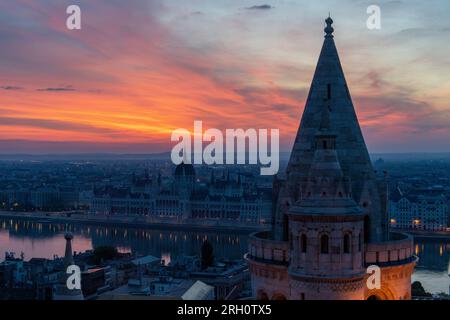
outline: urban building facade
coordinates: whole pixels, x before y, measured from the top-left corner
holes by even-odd
[[[233,222],[249,225],[265,225],[270,223],[272,202],[270,189],[259,188],[255,186],[249,187],[242,182],[240,174],[232,179],[229,173],[216,178],[213,172],[207,184],[202,184],[197,181],[195,169],[191,164],[182,163],[176,167],[173,179],[167,183],[163,183],[160,175],[151,178],[147,177],[141,180],[135,179],[131,188],[118,189],[114,188],[104,188],[100,190],[95,190],[90,209],[91,214],[102,215],[122,215],[141,216],[150,219],[171,220],[175,222],[191,221],[214,222]]]
[[[449,227],[449,213],[448,200],[444,193],[432,188],[424,190],[413,190],[405,194],[398,187],[390,198],[389,204],[390,222],[392,228],[411,230],[434,231],[446,231]]]

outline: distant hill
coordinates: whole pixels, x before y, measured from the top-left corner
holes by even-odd
[[[21,161],[56,161],[79,160],[89,161],[90,160],[170,160],[170,153],[141,154],[129,154],[97,153],[84,153],[82,154],[0,154],[0,160]]]
[[[162,152],[164,153],[144,154],[126,154],[104,153],[84,153],[62,154],[0,154],[0,160],[19,161],[48,161],[89,160],[170,160],[170,152]],[[370,154],[372,161],[375,161],[381,158],[381,159],[389,161],[434,160],[450,160],[450,153],[375,153]],[[290,152],[280,152],[280,160],[281,162],[289,160]]]

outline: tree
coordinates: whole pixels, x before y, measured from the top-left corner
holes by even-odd
[[[444,292],[439,292],[441,293],[437,293],[436,296],[440,299],[446,300],[450,300],[450,295]]]
[[[203,270],[213,265],[214,261],[214,254],[212,245],[207,241],[209,240],[205,240],[202,245],[201,250],[201,264],[202,270]]]
[[[420,281],[415,281],[412,285],[412,296],[415,297],[432,297],[432,294],[428,292],[426,292]]]
[[[94,249],[92,258],[94,263],[97,264],[101,263],[106,260],[111,260],[117,257],[118,256],[118,252],[116,248],[112,246],[99,246]]]

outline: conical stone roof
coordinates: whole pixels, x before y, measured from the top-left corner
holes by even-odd
[[[386,196],[387,192],[383,191],[374,171],[358,120],[341,64],[333,35],[332,18],[326,19],[325,38],[314,75],[287,169],[284,189],[280,193],[284,199],[277,199],[285,202],[278,205],[275,220],[275,237],[280,239],[280,231],[282,234],[283,215],[287,213],[289,203],[293,204],[301,198],[306,187],[301,184],[309,175],[311,167],[314,167],[317,134],[329,132],[336,136],[335,143],[335,148],[340,167],[343,173],[351,182],[352,197],[356,203],[362,207],[364,212],[370,219],[370,237],[372,241],[380,241],[387,237],[386,223]],[[327,112],[324,116],[325,107]]]

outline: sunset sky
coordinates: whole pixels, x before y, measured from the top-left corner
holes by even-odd
[[[67,153],[90,152],[143,153],[169,151],[173,144],[169,141],[172,130],[179,128],[193,129],[193,120],[202,120],[205,128],[280,128],[282,151],[290,151],[304,105],[323,40],[324,20],[330,11],[334,21],[335,39],[353,99],[370,152],[450,152],[450,0],[371,1],[355,0],[304,1],[190,0],[0,0],[0,153]],[[82,30],[67,30],[66,25],[66,6],[77,3],[82,9]],[[370,30],[366,28],[367,8],[371,3],[381,6],[382,30]]]

